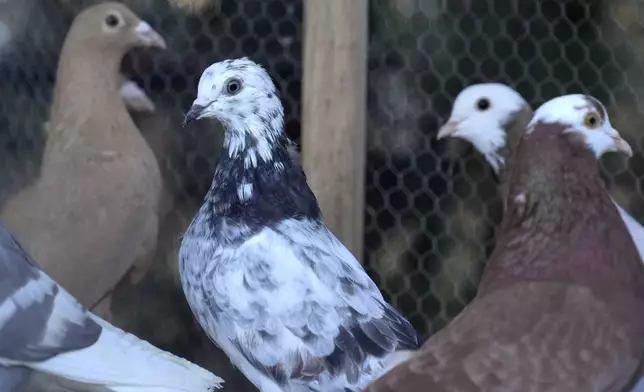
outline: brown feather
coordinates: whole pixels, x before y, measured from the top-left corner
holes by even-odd
[[[595,291],[581,286],[552,282],[531,282],[500,289],[475,299],[451,324],[431,337],[418,354],[408,361],[401,364],[370,385],[366,390],[372,392],[450,391],[457,392],[495,391],[626,391],[641,364],[642,344],[632,344],[644,331],[633,319],[638,317],[627,311],[634,298],[608,290]]]
[[[158,227],[158,211],[162,184],[158,165],[153,153],[133,123],[119,94],[120,80],[119,67],[125,52],[140,44],[134,30],[141,20],[121,3],[104,3],[84,10],[74,21],[66,38],[60,57],[50,116],[48,137],[40,177],[34,185],[22,191],[7,203],[1,217],[45,270],[85,305],[90,308],[106,298],[127,273],[137,269],[144,270],[155,245]],[[103,24],[107,13],[115,11],[121,15],[124,25],[119,31],[106,33]]]
[[[491,257],[479,290],[486,290],[505,280],[555,280],[590,285],[597,284],[628,288],[644,299],[644,269],[634,244],[609,195],[600,176],[595,156],[574,133],[563,134],[564,126],[545,124],[525,137],[517,150],[511,176],[507,201],[509,208],[506,213],[494,252]],[[513,199],[520,194],[526,195],[529,214],[520,214]]]
[[[528,105],[524,105],[518,112],[512,114],[509,121],[503,127],[506,132],[506,144],[499,152],[505,163],[506,164],[502,165],[498,174],[499,180],[499,190],[501,197],[505,200],[507,195],[509,179],[509,172],[508,168],[512,167],[513,155],[516,150],[527,125],[533,117],[533,109]]]
[[[629,391],[641,375],[644,352],[644,270],[634,245],[599,176],[596,158],[574,135],[562,133],[563,127],[558,125],[539,125],[532,133],[523,137],[516,152],[509,177],[508,209],[504,215],[498,243],[490,259],[476,298],[452,323],[429,339],[417,354],[370,385],[366,391],[565,391]]]

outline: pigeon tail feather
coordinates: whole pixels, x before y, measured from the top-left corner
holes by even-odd
[[[634,242],[641,259],[644,263],[644,227],[637,221],[626,211],[621,207],[613,200],[613,202],[617,208],[619,213],[627,228]]]
[[[101,385],[114,392],[208,392],[220,388],[223,380],[206,370],[186,360],[163,351],[140,339],[115,327],[93,314],[91,318],[103,328],[98,341],[93,345],[84,349],[59,355],[46,361],[27,364],[33,369],[85,384]],[[104,366],[107,362],[111,366]]]

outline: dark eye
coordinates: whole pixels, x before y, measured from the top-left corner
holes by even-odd
[[[584,125],[587,127],[592,129],[597,127],[600,125],[600,121],[599,116],[598,114],[594,112],[590,112],[585,116],[584,121]]]
[[[119,19],[116,15],[112,14],[108,14],[105,18],[105,24],[110,27],[116,27],[119,23]]]
[[[483,111],[488,110],[491,105],[490,106],[490,101],[486,98],[482,98],[477,101],[476,105],[478,109],[478,110]]]
[[[242,87],[242,82],[238,79],[230,79],[226,84],[226,92],[230,95],[234,95],[240,91]]]

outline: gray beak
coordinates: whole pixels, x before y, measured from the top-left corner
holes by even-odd
[[[182,124],[182,128],[184,128],[191,122],[198,119],[201,115],[206,107],[207,106],[203,106],[195,104],[191,107],[186,115],[185,114],[184,120]]]
[[[613,137],[615,151],[623,154],[630,158],[631,157],[633,156],[633,152],[631,147],[624,139],[619,136],[615,136],[617,137]]]
[[[167,49],[166,43],[162,36],[161,36],[154,30],[151,27],[148,23],[144,21],[140,21],[135,30],[140,42],[143,46],[150,47],[154,47],[159,48],[163,50]]]

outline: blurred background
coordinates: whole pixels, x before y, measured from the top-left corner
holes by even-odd
[[[365,78],[364,91],[355,92],[364,101],[353,106],[358,111],[358,144],[341,146],[361,160],[351,165],[307,163],[307,153],[339,148],[315,143],[323,137],[311,137],[303,153],[304,166],[326,214],[340,227],[333,217],[343,215],[359,223],[350,247],[389,299],[426,338],[445,325],[473,298],[484,263],[494,246],[494,229],[501,219],[502,206],[491,170],[470,145],[455,139],[437,142],[434,135],[449,114],[453,100],[463,87],[486,80],[506,83],[518,90],[533,107],[552,97],[567,93],[591,93],[606,104],[612,121],[636,152],[630,161],[608,156],[602,160],[602,170],[615,199],[639,221],[644,222],[643,102],[644,78],[644,3],[637,0],[354,0],[366,5],[365,25],[353,24],[350,16],[338,21],[312,20],[314,13],[304,11],[313,1],[328,1],[328,7],[346,7],[349,0],[129,0],[124,2],[164,37],[168,51],[133,50],[124,59],[121,70],[124,80],[132,80],[150,101],[143,107],[130,107],[130,114],[158,159],[165,187],[157,248],[146,276],[136,284],[122,284],[116,289],[112,306],[113,323],[161,348],[203,365],[225,379],[228,390],[243,391],[254,389],[211,344],[194,321],[178,282],[176,257],[181,236],[209,188],[221,145],[221,129],[217,124],[199,123],[182,130],[183,115],[195,98],[198,79],[208,64],[228,58],[247,56],[265,66],[277,84],[286,112],[286,132],[298,143],[323,125],[304,122],[302,108],[316,92],[314,79],[306,85],[316,57],[329,55],[320,38],[305,37],[306,23],[322,25],[328,32],[341,23],[351,52],[364,47],[364,54],[346,57],[359,60],[358,76]],[[39,177],[46,138],[46,128],[60,50],[72,20],[79,11],[100,1],[78,0],[0,0],[0,206]],[[344,210],[330,212],[334,190],[323,187],[316,178],[327,178],[342,169],[359,181],[357,200]],[[344,228],[335,233],[344,240],[352,236]],[[311,60],[303,63],[305,50]],[[333,79],[333,69],[324,72]]]

